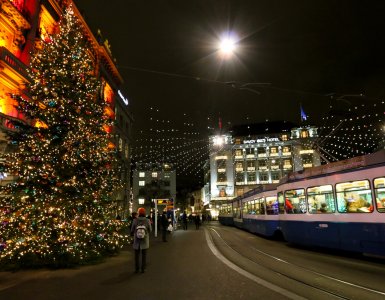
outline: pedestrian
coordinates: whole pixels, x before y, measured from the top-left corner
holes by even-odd
[[[188,226],[188,219],[187,214],[185,211],[182,216],[182,218],[183,230],[187,230]]]
[[[198,231],[200,224],[200,217],[198,213],[195,217],[195,220],[194,218],[196,228]]]
[[[163,242],[167,242],[167,230],[169,222],[167,216],[166,212],[164,210],[163,213],[161,217],[161,222],[162,236],[162,240]]]
[[[149,248],[149,238],[151,231],[152,233],[152,228],[150,220],[146,218],[146,210],[142,207],[138,209],[138,218],[134,219],[131,227],[131,233],[134,237],[133,249],[135,250],[135,272],[138,273],[141,266],[141,272],[144,273],[146,269],[146,261],[147,251]],[[140,255],[141,257],[141,265],[140,262]]]

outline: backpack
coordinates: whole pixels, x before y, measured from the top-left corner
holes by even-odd
[[[147,229],[145,225],[143,224],[138,224],[136,227],[136,235],[137,239],[143,239],[145,238]]]

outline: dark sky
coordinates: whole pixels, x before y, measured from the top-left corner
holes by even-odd
[[[318,124],[324,123],[330,105],[344,94],[344,100],[360,102],[377,101],[385,97],[385,1],[366,0],[188,0],[74,0],[94,33],[98,27],[109,41],[119,70],[125,81],[125,88],[135,120],[134,133],[136,152],[133,160],[151,161],[156,153],[168,161],[179,160],[179,167],[189,180],[200,177],[202,162],[207,156],[207,136],[196,135],[207,131],[207,126],[217,128],[220,116],[224,127],[237,124],[281,120],[300,123],[300,103],[308,115],[311,123]],[[219,38],[226,32],[231,32],[239,38],[236,55],[225,61],[220,59],[216,48]],[[245,83],[269,83],[265,85],[248,85],[249,89],[239,89]],[[228,82],[236,82],[234,89]]]
[[[224,122],[241,123],[249,121],[277,120],[282,119],[298,122],[300,118],[299,109],[300,102],[312,120],[317,121],[327,108],[330,101],[330,95],[364,94],[371,98],[383,98],[385,93],[384,87],[385,71],[385,1],[337,0],[301,1],[279,0],[157,0],[74,0],[92,29],[100,28],[112,46],[112,51],[124,80],[136,122],[135,128],[147,125],[146,112],[151,106],[160,109],[162,116],[175,120],[184,119],[207,126],[207,116],[216,121],[220,114]],[[239,39],[236,57],[231,60],[221,61],[215,51],[216,41],[226,31],[234,32]],[[260,94],[247,90],[235,89],[223,82],[236,81],[238,86],[247,83],[270,83],[266,86],[253,86]]]

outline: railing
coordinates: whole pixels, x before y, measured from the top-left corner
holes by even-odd
[[[4,47],[0,47],[0,61],[4,61],[5,63],[27,79],[29,79],[29,76],[27,72],[27,66],[23,63],[15,56],[9,51]]]

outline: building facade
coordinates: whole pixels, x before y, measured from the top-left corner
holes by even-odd
[[[255,188],[259,185],[278,183],[281,178],[293,171],[297,171],[322,164],[317,152],[313,150],[313,143],[317,137],[317,128],[313,126],[294,127],[290,124],[276,122],[272,124],[255,124],[254,131],[248,124],[242,128],[238,128],[229,134],[211,136],[209,141],[210,157],[210,195],[209,208],[214,216],[220,205]]]
[[[173,209],[176,197],[176,171],[170,164],[155,164],[150,166],[146,165],[138,165],[136,169],[133,172],[133,179],[132,184],[133,196],[132,211],[136,211],[140,207],[146,208],[147,213],[150,214],[154,207],[154,199],[166,199],[171,202],[165,203],[166,207],[162,207],[168,210]]]
[[[29,95],[25,93],[25,87],[30,80],[26,71],[30,64],[31,53],[38,51],[42,46],[42,41],[46,40],[49,35],[58,31],[58,23],[66,7],[70,4],[76,16],[82,24],[84,29],[84,37],[88,44],[89,54],[95,65],[95,76],[101,80],[100,101],[106,101],[109,105],[105,112],[106,116],[115,121],[116,125],[110,128],[105,128],[106,134],[110,135],[110,147],[117,148],[123,166],[122,171],[122,179],[125,186],[116,191],[115,195],[117,214],[128,215],[128,207],[130,184],[130,162],[129,158],[130,136],[133,119],[129,109],[128,99],[123,93],[123,80],[116,66],[108,40],[102,38],[101,34],[94,35],[74,3],[70,0],[0,0],[0,153],[12,151],[7,139],[7,133],[14,130],[9,124],[9,120],[14,119],[24,120],[23,116],[16,110],[12,94],[23,95],[27,100]],[[11,182],[14,178],[8,174],[0,174],[2,185]]]

